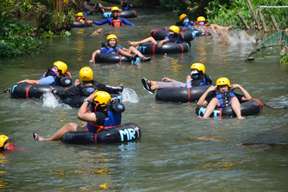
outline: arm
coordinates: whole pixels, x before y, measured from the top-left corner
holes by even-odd
[[[77,86],[73,86],[71,87],[67,88],[69,89],[57,90],[53,91],[53,93],[57,95],[61,98],[63,99],[64,98],[74,96],[80,95],[80,91],[78,87]]]
[[[54,83],[55,81],[54,77],[52,76],[49,76],[42,78],[40,80],[39,79],[37,84],[42,85],[50,85]]]
[[[135,26],[135,24],[124,18],[121,18],[123,24],[133,27],[131,26]]]
[[[100,53],[100,50],[96,50],[92,53],[91,58],[89,62],[93,64],[95,64],[95,59],[96,55]]]
[[[104,19],[99,21],[94,21],[94,24],[97,25],[103,25],[109,23],[109,20],[108,19]]]
[[[65,73],[65,77],[66,75],[67,77],[72,79],[72,75],[70,71],[68,71]]]
[[[94,97],[94,93],[93,92],[90,96],[85,99],[78,112],[78,118],[81,120],[91,122],[95,122],[97,121],[97,117],[96,117],[95,113],[89,111],[88,105],[90,101],[91,102]]]
[[[192,79],[190,75],[187,75],[186,80],[186,86],[188,89],[192,87],[192,82],[191,84]]]
[[[159,41],[158,46],[160,47],[164,44],[170,41],[168,40],[170,39],[166,39]]]
[[[250,100],[252,99],[252,97],[247,90],[242,87],[241,85],[237,84],[233,84],[232,86],[232,90],[233,89],[239,88],[241,92],[242,92],[244,96],[243,95],[242,100],[247,100],[245,101]]]
[[[197,103],[197,105],[202,106],[206,105],[207,103],[206,98],[211,91],[215,91],[216,90],[216,86],[213,86],[213,85],[209,87],[202,95],[199,99]]]
[[[111,94],[118,94],[122,92],[123,91],[123,87],[119,86],[120,87],[114,87],[100,83],[99,83],[95,81],[95,83],[94,83],[97,90],[105,91]]]
[[[34,84],[38,84],[39,81],[37,80],[33,80],[25,79],[27,80],[22,80],[17,83],[23,83]]]

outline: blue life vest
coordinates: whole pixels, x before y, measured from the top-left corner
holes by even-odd
[[[122,11],[126,11],[130,10],[130,6],[128,5],[124,6],[121,7]]]
[[[104,55],[118,54],[118,50],[122,47],[118,46],[114,47],[111,47],[107,45],[103,46],[100,50],[100,53]]]
[[[198,86],[200,86],[211,85],[212,83],[210,79],[204,74],[203,76],[203,74],[199,74],[200,76],[200,78],[195,79],[194,80],[192,76],[191,86],[193,87]]]
[[[182,43],[185,41],[183,39],[180,35],[168,34],[166,37],[167,40],[168,38],[169,42],[176,43]]]
[[[219,103],[219,107],[218,105],[219,108],[223,108],[227,107],[231,105],[231,98],[236,96],[234,92],[233,91],[229,91],[226,93],[221,93],[217,91],[216,93],[216,97]]]
[[[102,130],[103,129],[108,128],[112,128],[110,127],[116,126],[121,124],[121,116],[122,118],[121,112],[117,112],[113,111],[110,109],[107,110],[106,116],[104,120],[103,124],[89,122],[88,121],[86,126],[89,132],[91,132],[95,133]]]

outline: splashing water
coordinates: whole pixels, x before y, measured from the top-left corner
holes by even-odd
[[[137,103],[139,102],[139,98],[137,94],[133,89],[129,88],[124,88],[122,94],[122,101],[124,102]]]
[[[232,45],[243,44],[247,45],[251,45],[256,43],[256,38],[253,34],[252,36],[247,33],[246,31],[242,30],[240,31],[233,31],[228,34],[228,39],[230,44]]]
[[[249,35],[246,31],[242,30],[238,31],[230,31],[220,30],[220,31],[216,33],[214,32],[211,33],[212,36],[215,41],[219,42],[219,41],[232,46],[240,45],[251,46],[256,43],[256,39],[255,35]]]
[[[63,107],[63,104],[60,104],[57,99],[52,93],[48,92],[48,93],[43,94],[43,107],[54,108],[52,109],[59,107]]]

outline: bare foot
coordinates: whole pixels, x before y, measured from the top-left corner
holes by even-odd
[[[33,133],[33,139],[36,141],[44,141],[45,139],[36,133]]]
[[[237,117],[237,119],[242,120],[246,119],[245,118],[241,116],[239,117]]]

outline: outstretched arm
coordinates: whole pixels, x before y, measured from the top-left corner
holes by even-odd
[[[124,18],[122,18],[122,23],[124,24],[132,27],[136,25],[135,24]]]
[[[103,25],[109,23],[109,20],[108,19],[104,19],[99,21],[94,21],[94,24],[97,25]]]

